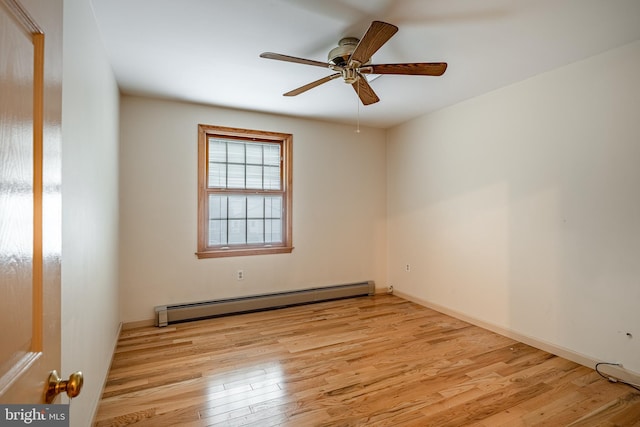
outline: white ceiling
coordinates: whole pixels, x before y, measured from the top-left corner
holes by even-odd
[[[384,128],[624,44],[640,39],[640,0],[92,0],[98,25],[121,92],[256,111],[315,118],[353,124],[359,115],[361,124]],[[337,79],[295,97],[282,97],[283,93],[333,73],[323,68],[258,58],[261,52],[269,51],[325,62],[329,51],[344,36],[362,37],[372,20],[382,20],[398,26],[399,32],[374,55],[372,63],[427,62],[446,62],[450,65],[443,77],[386,75],[370,83],[382,101],[369,106],[359,106],[355,91]]]

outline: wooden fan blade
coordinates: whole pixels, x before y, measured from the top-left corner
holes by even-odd
[[[341,73],[336,73],[323,78],[307,84],[298,88],[283,94],[283,96],[295,96],[305,92],[313,88],[330,81],[336,78],[341,76]]]
[[[364,77],[360,76],[358,80],[352,84],[352,86],[358,95],[360,99],[364,105],[369,105],[377,102],[380,100]]]
[[[370,60],[373,54],[382,46],[398,31],[398,27],[394,25],[380,21],[373,21],[369,28],[356,47],[349,60],[350,65],[356,62],[359,64],[363,64]]]
[[[278,60],[283,61],[296,63],[317,66],[326,68],[330,68],[330,64],[323,62],[301,58],[270,52],[265,52],[260,54],[260,57],[268,59]]]
[[[387,64],[371,65],[361,68],[359,72],[377,74],[388,74],[411,75],[417,75],[440,76],[447,70],[447,63],[441,62],[436,63],[413,63],[391,64]]]

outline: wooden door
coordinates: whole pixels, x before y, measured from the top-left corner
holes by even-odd
[[[60,370],[60,252],[61,202],[60,197],[62,10],[62,0],[0,0],[0,369],[0,403],[43,403],[45,383],[51,370]]]

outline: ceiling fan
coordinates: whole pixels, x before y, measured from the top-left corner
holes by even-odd
[[[397,26],[380,21],[373,21],[362,38],[347,37],[340,40],[338,46],[330,51],[328,57],[328,62],[324,62],[306,59],[270,52],[263,52],[259,57],[328,68],[337,72],[323,78],[307,84],[284,94],[284,96],[296,96],[313,88],[340,77],[347,83],[351,85],[364,105],[369,105],[380,101],[364,76],[368,74],[424,75],[433,76],[441,76],[447,68],[447,63],[443,62],[423,63],[370,64],[372,55],[377,51],[399,30]]]

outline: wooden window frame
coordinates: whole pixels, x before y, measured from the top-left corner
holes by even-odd
[[[293,138],[291,134],[199,124],[198,129],[198,249],[196,254],[199,259],[242,256],[291,253],[293,249],[292,238],[292,205],[293,183],[292,176]],[[236,139],[246,142],[256,141],[281,144],[281,192],[283,199],[283,216],[282,221],[283,239],[282,243],[263,244],[255,245],[251,244],[231,245],[224,247],[208,246],[209,222],[209,194],[262,194],[261,190],[251,190],[213,189],[208,187],[209,146],[208,141],[210,137],[216,137]]]

